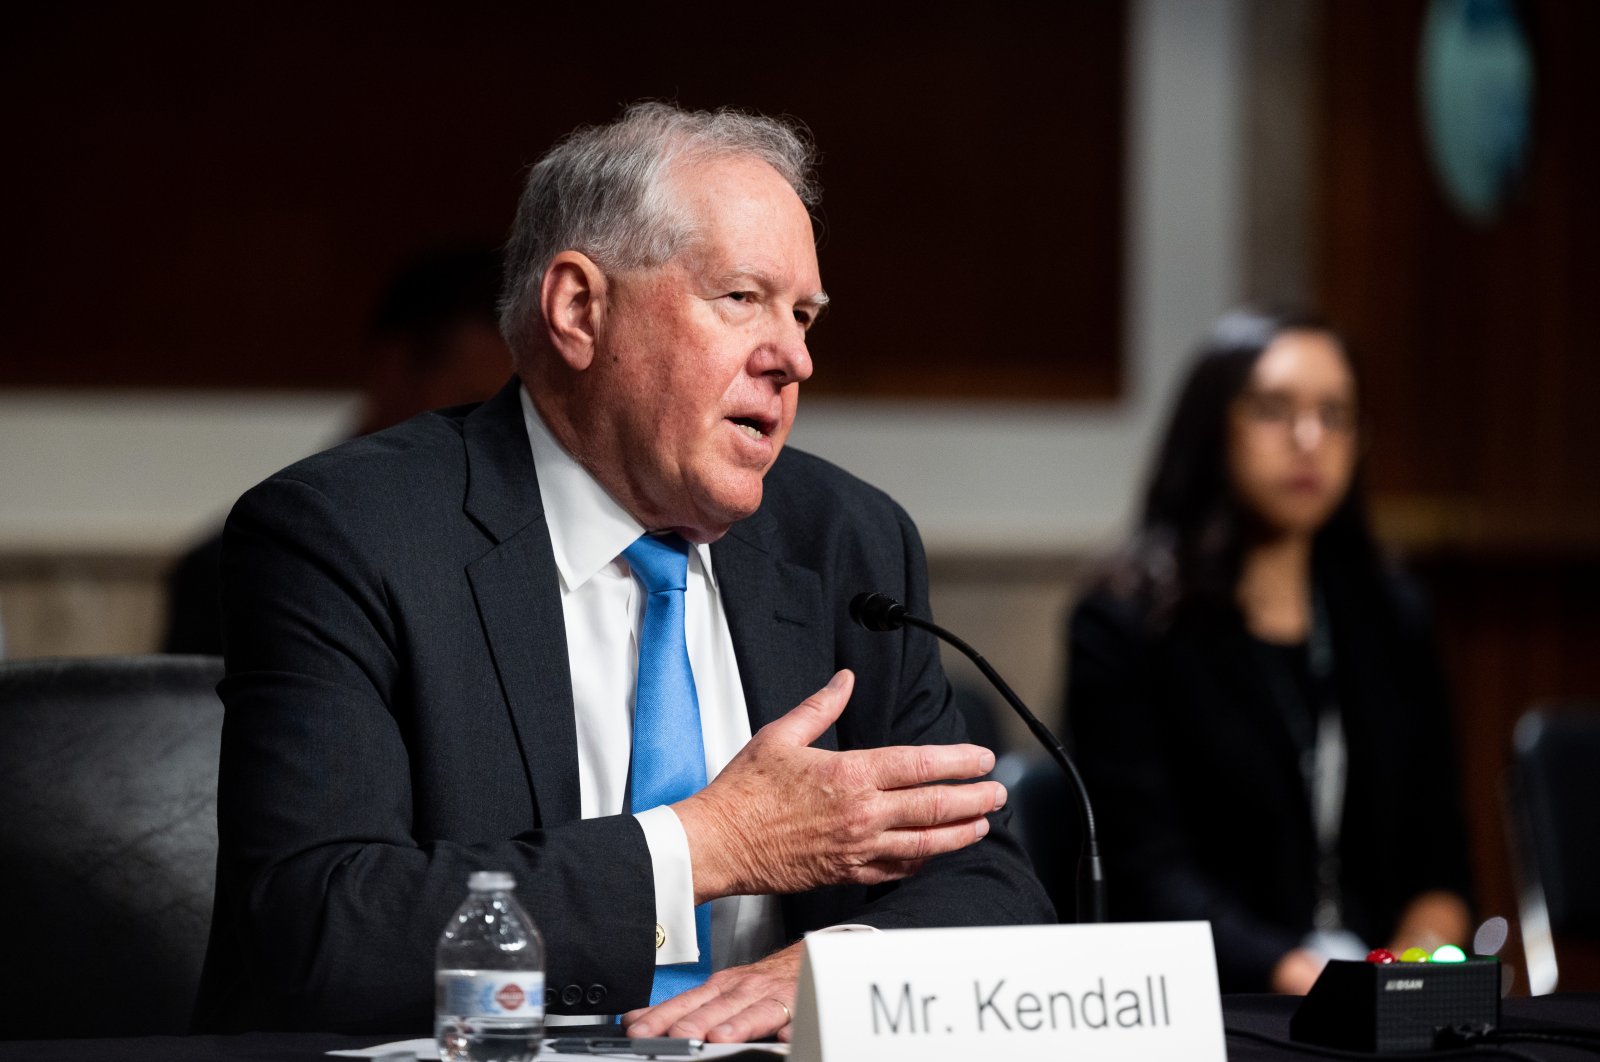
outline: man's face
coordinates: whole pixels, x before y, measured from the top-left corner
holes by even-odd
[[[813,372],[805,335],[824,304],[809,215],[787,182],[767,164],[753,159],[724,159],[689,165],[670,177],[668,186],[694,223],[697,237],[663,265],[612,273],[595,330],[595,354],[584,380],[583,408],[575,413],[580,431],[591,436],[578,442],[579,457],[624,507],[649,528],[673,528],[694,542],[713,541],[760,505],[763,479],[787,438],[797,407],[798,385]]]

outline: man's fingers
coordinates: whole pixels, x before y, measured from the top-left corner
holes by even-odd
[[[985,837],[990,829],[987,819],[981,818],[939,827],[888,831],[879,838],[879,854],[873,859],[856,867],[850,879],[858,884],[872,886],[907,878],[919,872],[929,858],[965,847]]]
[[[876,859],[894,862],[920,862],[935,856],[958,850],[976,842],[986,836],[990,828],[987,818],[977,818],[943,825],[886,831],[879,839]]]
[[[896,790],[882,794],[880,798],[884,803],[886,824],[891,828],[935,826],[973,819],[1004,807],[1008,795],[1003,785],[994,781],[959,785],[931,785]]]
[[[855,883],[868,886],[878,885],[910,877],[919,872],[925,863],[925,860],[897,861],[884,859],[872,861],[858,868]]]
[[[853,688],[854,676],[847,668],[834,673],[828,684],[783,716],[762,728],[761,732],[783,744],[798,747],[809,745],[820,737],[838,718],[848,701]]]
[[[949,781],[980,777],[994,768],[995,756],[990,750],[976,745],[955,745],[894,746],[853,752],[844,754],[866,760],[877,787],[885,790],[896,789],[938,781]]]
[[[768,1036],[788,1025],[802,948],[798,943],[748,966],[732,967],[715,973],[705,984],[647,1010],[631,1012],[623,1017],[627,1033],[630,1037],[671,1035],[721,1042],[742,1042]]]
[[[666,1035],[668,1029],[685,1016],[716,1000],[720,994],[713,982],[708,981],[681,994],[665,1000],[655,1006],[628,1012],[622,1016],[622,1023],[629,1037]]]
[[[754,980],[740,978],[720,986],[721,992],[715,999],[679,1019],[668,1028],[667,1035],[707,1040],[713,1042],[743,1042],[771,1035],[788,1022],[783,1006],[778,1006],[776,993],[783,991],[765,978]]]
[[[761,997],[709,1030],[703,1038],[711,1042],[732,1043],[744,1043],[764,1038],[787,1029],[792,1017],[792,1009],[787,1003],[771,996]]]

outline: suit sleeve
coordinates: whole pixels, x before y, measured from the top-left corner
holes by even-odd
[[[653,969],[653,889],[647,849],[635,818],[624,815],[542,827],[534,813],[519,760],[505,789],[506,816],[469,841],[421,828],[417,785],[429,741],[412,700],[406,629],[373,546],[342,508],[306,482],[280,476],[246,495],[229,519],[223,552],[228,674],[219,689],[226,707],[218,808],[220,842],[218,931],[230,936],[237,956],[229,988],[209,1019],[213,1027],[295,1027],[382,1032],[426,1027],[431,1008],[433,949],[444,923],[464,897],[467,876],[476,869],[510,870],[519,896],[546,939],[547,986],[557,994],[554,1011],[614,1012],[646,1002]],[[482,771],[501,770],[514,754],[497,745],[486,750]],[[447,734],[453,740],[495,742],[495,735]],[[580,999],[559,998],[576,985]]]
[[[1088,597],[1073,614],[1069,636],[1068,717],[1080,765],[1099,818],[1107,866],[1109,902],[1114,919],[1210,920],[1223,984],[1265,990],[1277,960],[1300,943],[1298,935],[1261,919],[1198,864],[1181,812],[1185,795],[1172,786],[1173,772],[1165,760],[1161,692],[1153,678],[1160,668],[1152,655],[1152,643],[1131,609],[1105,593]]]
[[[974,845],[931,859],[918,874],[891,885],[868,890],[864,904],[852,920],[882,928],[1055,923],[1055,911],[1010,827],[1010,811],[1004,808],[989,815],[990,832]],[[929,633],[907,628],[896,634],[852,632],[893,649],[893,692],[888,695],[890,727],[885,739],[875,743],[895,745],[966,743],[968,738],[940,660],[938,641]],[[896,507],[901,553],[893,560],[903,585],[886,585],[880,573],[875,588],[897,595],[914,615],[930,615],[926,563],[921,540],[907,515]]]

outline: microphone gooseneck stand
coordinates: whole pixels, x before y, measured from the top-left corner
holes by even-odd
[[[1106,921],[1105,881],[1092,805],[1080,773],[1066,752],[1061,741],[1033,714],[983,656],[962,639],[931,621],[911,614],[900,602],[882,593],[864,592],[852,598],[849,609],[852,620],[867,630],[886,632],[909,626],[927,631],[967,656],[1003,697],[1072,782],[1077,793],[1084,838],[1077,893],[1077,918],[1078,922],[1097,923]]]

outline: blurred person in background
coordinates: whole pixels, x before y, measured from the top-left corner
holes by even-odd
[[[1469,878],[1445,683],[1417,592],[1380,553],[1370,531],[1359,483],[1358,385],[1350,357],[1338,335],[1306,315],[1245,310],[1218,319],[1189,371],[1156,459],[1137,530],[1101,571],[1070,619],[1068,721],[1101,821],[1113,918],[1211,920],[1223,991],[1306,992],[1329,958],[1363,958],[1369,948],[1460,944],[1469,931]]]
[[[497,328],[497,304],[501,271],[499,250],[490,247],[467,246],[431,251],[401,266],[381,293],[369,328],[362,387],[362,417],[355,435],[365,435],[399,423],[425,411],[484,400],[504,385],[511,375],[511,355]],[[220,585],[221,529],[186,552],[169,573],[167,626],[162,643],[163,652],[221,655],[223,648]]]

